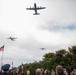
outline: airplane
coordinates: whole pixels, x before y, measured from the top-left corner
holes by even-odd
[[[36,3],[34,3],[34,7],[30,8],[32,7],[28,8],[25,9],[29,10],[34,10],[36,12],[32,15],[40,15],[40,13],[37,13],[37,10],[44,9],[47,7],[40,7],[42,6],[38,7],[37,7]]]
[[[6,39],[11,39],[12,41],[16,41],[13,39],[17,39],[18,38],[16,38],[10,37]]]
[[[43,50],[47,48],[39,48]]]

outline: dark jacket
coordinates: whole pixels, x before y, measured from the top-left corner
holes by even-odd
[[[9,73],[5,72],[3,72],[2,75],[9,75]]]

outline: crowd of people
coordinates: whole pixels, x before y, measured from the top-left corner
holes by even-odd
[[[64,68],[60,65],[58,65],[57,67],[56,65],[55,72],[52,68],[52,71],[45,69],[45,70],[42,68],[37,68],[35,72],[35,75],[76,75],[76,69],[74,69],[74,68],[69,66],[69,65],[65,68]],[[0,71],[0,75],[26,75],[31,75],[31,74],[29,70],[27,70],[26,74],[24,72],[24,67],[23,66],[19,67],[22,69],[17,68],[14,73],[12,72],[10,72],[9,67],[10,69],[10,64],[6,64],[2,66]]]

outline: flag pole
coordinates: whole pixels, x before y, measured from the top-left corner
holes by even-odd
[[[13,61],[12,63],[12,70],[13,68]]]
[[[1,66],[2,68],[3,63],[2,64],[3,60],[4,48],[3,50],[1,60]],[[4,44],[4,46],[5,46],[5,45]],[[0,69],[1,69],[1,68],[0,68]]]
[[[3,49],[1,61],[1,67],[3,64],[2,65],[3,60],[3,57],[4,51]]]

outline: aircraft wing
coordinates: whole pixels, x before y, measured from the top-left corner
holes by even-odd
[[[6,38],[9,39],[11,38]]]
[[[36,9],[38,10],[47,8],[45,7],[37,7]]]
[[[43,50],[47,48],[39,48]]]
[[[14,38],[12,39],[16,39],[18,38]]]
[[[14,41],[16,40],[12,39],[10,40]]]
[[[30,8],[32,7],[28,8],[25,9],[29,10],[35,10],[35,8]]]

